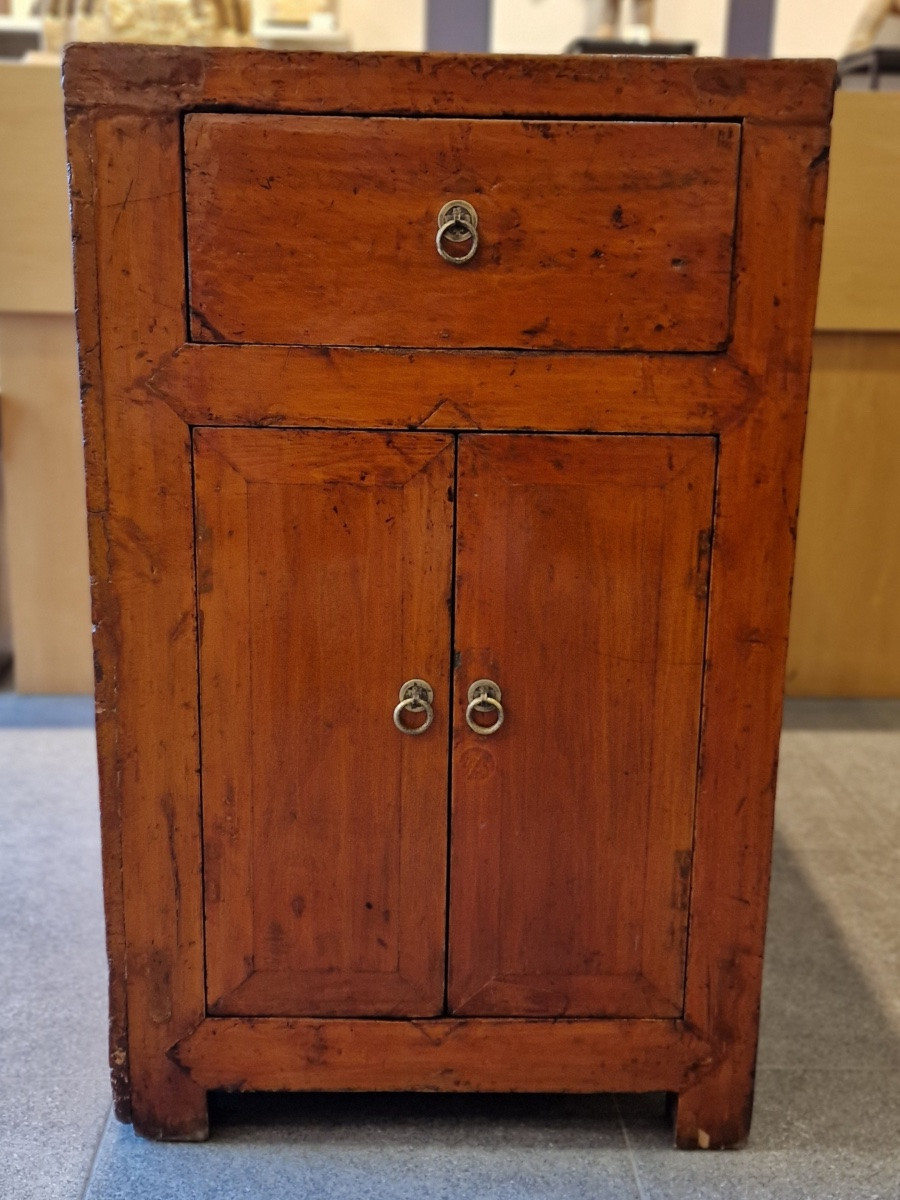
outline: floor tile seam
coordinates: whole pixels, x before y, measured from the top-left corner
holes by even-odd
[[[101,1123],[100,1131],[95,1143],[83,1186],[79,1194],[78,1200],[88,1200],[91,1187],[94,1179],[103,1143],[112,1118],[112,1105],[106,1108],[105,1116]]]
[[[633,1177],[639,1200],[647,1200],[646,1194],[641,1183],[636,1157],[633,1150],[627,1128],[627,1124],[625,1120],[617,1097],[612,1097],[615,1107],[624,1144],[631,1167]]]
[[[892,1078],[897,1078],[897,1064],[880,1066],[873,1065],[824,1067],[816,1065],[769,1064],[760,1060],[757,1065],[757,1075],[764,1073],[811,1073],[829,1075],[871,1075],[878,1076],[882,1075]]]

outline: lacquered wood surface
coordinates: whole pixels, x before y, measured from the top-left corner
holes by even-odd
[[[148,1136],[197,1139],[206,1133],[206,1090],[218,1086],[367,1086],[530,1087],[534,1082],[675,1092],[679,1145],[736,1146],[746,1137],[751,1113],[789,587],[828,150],[832,64],[569,58],[517,59],[438,56],[272,55],[259,52],[88,45],[67,51],[66,75],[91,534],[105,881],[112,978],[111,1044],[118,1112]],[[198,720],[190,426],[200,424],[327,425],[331,413],[337,426],[711,434],[718,440],[715,515],[683,1018],[589,1022],[600,1033],[589,1043],[555,1041],[561,1022],[509,1022],[541,1031],[494,1038],[494,1022],[465,1017],[409,1022],[208,1018],[205,1000]],[[219,106],[241,111],[479,118],[742,120],[730,342],[716,354],[522,355],[523,363],[433,347],[418,352],[188,344],[181,129],[186,110]],[[355,1025],[392,1027],[361,1041]]]
[[[209,345],[190,343],[180,347],[151,374],[151,386],[187,423],[281,427],[471,429],[653,433],[713,433],[741,423],[759,400],[753,377],[723,355],[653,355],[540,352],[529,353],[437,350],[409,351],[349,348]]]
[[[119,1113],[128,1113],[142,1134],[196,1140],[208,1134],[206,1093],[168,1057],[167,1049],[205,1016],[194,563],[190,429],[146,384],[147,366],[164,357],[184,334],[183,239],[179,193],[179,122],[167,118],[117,114],[69,126],[76,239],[79,347],[86,437],[102,818],[111,972],[111,1059]]]
[[[422,1021],[238,1019],[212,1018],[173,1048],[172,1057],[203,1086],[242,1090],[278,1090],[568,1092],[675,1090],[703,1075],[708,1066],[707,1046],[678,1022],[669,1020],[482,1020],[478,1018]]]
[[[449,437],[431,434],[296,433],[201,429],[193,437],[197,504],[207,995],[211,1011],[222,1014],[281,1015],[430,1015],[443,1006],[449,627],[454,447]],[[403,735],[391,719],[402,683],[422,677],[435,689],[435,721],[422,735]]]
[[[727,336],[740,125],[734,124],[481,121],[193,114],[184,120],[191,334],[199,342],[284,343],[330,345],[715,350]],[[435,245],[439,210],[455,198],[471,203],[477,214],[477,251],[467,264],[446,263]]]
[[[715,454],[713,439],[485,436],[460,439],[455,641],[459,661],[455,672],[449,1002],[451,1012],[475,1015],[673,1016],[681,1013]],[[466,688],[481,677],[499,684],[507,717],[496,734],[476,735],[464,722]]]
[[[551,56],[373,53],[282,53],[246,48],[235,50],[158,46],[102,45],[87,43],[67,46],[64,64],[66,94],[69,105],[116,106],[134,111],[185,110],[207,107],[226,107],[252,111],[444,116],[612,118],[657,117],[683,119],[755,118],[775,124],[828,124],[835,81],[835,63],[827,60],[737,60],[576,55]]]
[[[779,129],[745,121],[743,140],[744,179],[738,231],[734,355],[759,383],[761,402],[721,438],[717,477],[715,544],[712,557],[707,653],[684,1019],[713,1046],[714,1066],[698,1083],[682,1092],[677,1106],[676,1137],[681,1146],[741,1145],[751,1122],[778,756],[802,450],[828,163],[828,129]]]

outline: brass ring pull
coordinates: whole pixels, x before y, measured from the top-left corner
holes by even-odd
[[[478,216],[472,205],[462,200],[453,200],[444,204],[438,215],[438,227],[436,237],[436,247],[441,257],[446,261],[454,265],[462,265],[471,260],[478,248]],[[467,241],[471,242],[468,250],[458,255],[449,253],[444,243],[459,244]]]
[[[435,716],[432,705],[434,691],[428,683],[420,679],[412,679],[402,686],[399,693],[399,702],[393,710],[393,722],[401,732],[408,735],[422,735],[431,725]],[[423,724],[413,727],[406,725],[403,719],[403,712],[408,711],[414,713],[425,712],[426,718]]]
[[[482,736],[495,734],[503,724],[505,715],[502,703],[501,689],[492,681],[483,679],[475,682],[469,687],[467,696],[468,702],[465,714],[466,722],[472,731]],[[496,720],[491,726],[478,725],[473,719],[473,712],[489,712],[493,709],[496,713]]]

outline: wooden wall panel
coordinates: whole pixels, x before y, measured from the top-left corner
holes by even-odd
[[[92,690],[87,530],[74,320],[70,314],[0,314],[0,349],[3,483],[6,500],[6,526],[15,687],[21,693],[80,693]]]
[[[900,240],[897,225],[900,190],[900,92],[845,92],[836,95],[832,139],[832,174],[829,188],[816,326],[818,330],[900,331]]]
[[[815,342],[800,509],[788,662],[787,687],[791,695],[846,696],[900,696],[900,334],[818,333]]]

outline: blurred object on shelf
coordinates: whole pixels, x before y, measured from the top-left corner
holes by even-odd
[[[350,37],[338,27],[337,6],[332,0],[258,0],[252,28],[255,42],[261,47],[282,50],[346,50],[350,48]]]
[[[893,46],[900,50],[900,29],[891,30],[887,23],[893,18],[900,18],[900,0],[871,0],[861,14],[852,32],[845,56],[852,56],[871,49],[879,45]]]
[[[262,10],[262,17],[267,22],[305,26],[315,25],[323,18],[330,29],[335,27],[334,5],[325,0],[263,0],[256,6]]]
[[[593,36],[599,40],[646,44],[658,40],[654,25],[654,0],[603,0],[603,16]],[[626,11],[630,17],[630,21],[625,20]]]
[[[58,53],[68,41],[107,41],[196,45],[252,45],[250,0],[36,0],[31,13],[43,23],[43,45],[45,50]]]
[[[838,66],[842,86],[852,88],[868,85],[870,90],[880,90],[884,80],[886,90],[900,89],[900,0],[872,0],[864,9],[853,29],[847,49]]]
[[[645,43],[595,37],[579,37],[568,44],[564,52],[570,54],[619,54],[668,56],[695,55],[698,43],[690,41],[653,41]]]
[[[846,55],[838,61],[838,69],[842,87],[852,90],[867,86],[871,91],[900,89],[900,45],[896,46],[875,46],[865,51]]]
[[[285,51],[303,50],[308,51],[345,51],[351,48],[350,35],[340,30],[320,31],[312,27],[283,24],[278,22],[264,22],[253,25],[253,42],[262,48]]]
[[[18,60],[30,51],[39,49],[42,43],[42,22],[34,18],[0,15],[0,59]]]
[[[654,23],[655,0],[600,0],[601,17],[592,34],[576,38],[567,45],[564,52],[572,54],[635,54],[665,56],[694,55],[697,42],[680,40],[674,41],[660,39]]]

